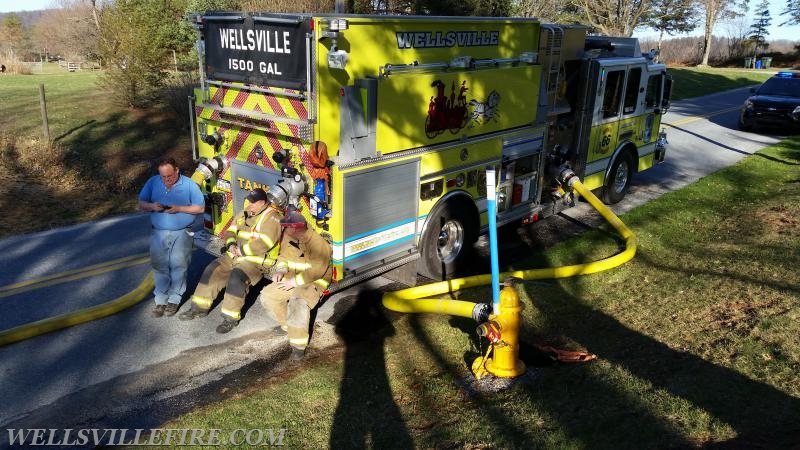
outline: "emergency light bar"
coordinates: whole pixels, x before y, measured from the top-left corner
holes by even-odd
[[[800,78],[800,72],[782,71],[776,74],[777,77],[786,78]]]

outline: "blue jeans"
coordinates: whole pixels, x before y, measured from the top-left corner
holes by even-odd
[[[156,305],[164,305],[168,303],[179,304],[186,289],[186,279],[191,257],[193,242],[193,237],[189,235],[185,229],[177,230],[163,230],[153,229],[151,238],[150,249],[151,262],[154,273],[154,296]]]

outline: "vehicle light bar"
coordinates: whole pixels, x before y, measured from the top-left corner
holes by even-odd
[[[777,77],[786,78],[800,78],[800,72],[785,71],[781,71],[776,74]]]

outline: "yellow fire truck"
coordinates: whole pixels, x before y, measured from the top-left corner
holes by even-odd
[[[467,261],[472,244],[487,227],[486,167],[497,169],[497,224],[537,221],[575,204],[558,180],[559,171],[570,166],[589,188],[599,190],[606,202],[615,203],[624,198],[634,174],[664,160],[666,135],[659,131],[661,118],[669,104],[671,81],[665,66],[641,51],[636,39],[590,36],[584,26],[544,24],[528,18],[435,17],[225,13],[198,15],[201,86],[190,100],[193,113],[193,152],[199,162],[196,178],[207,194],[206,225],[212,237],[207,249],[219,248],[214,238],[226,231],[249,189],[264,186],[274,201],[299,208],[313,226],[332,242],[335,280],[343,287],[403,265],[436,280],[450,277]]]

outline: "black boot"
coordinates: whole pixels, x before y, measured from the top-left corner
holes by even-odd
[[[291,358],[291,360],[296,361],[303,359],[305,354],[305,350],[292,347]]]
[[[281,326],[279,325],[271,329],[271,331],[272,335],[277,336],[285,336],[289,333]]]
[[[238,325],[238,320],[236,320],[227,316],[223,315],[223,322],[217,326],[216,331],[217,333],[224,334],[229,332]]]
[[[180,320],[186,321],[204,317],[208,315],[208,310],[204,310],[199,308],[193,304],[189,310],[183,312],[178,316]]]

